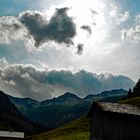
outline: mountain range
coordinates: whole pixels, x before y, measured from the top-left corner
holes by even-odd
[[[59,97],[39,102],[35,100],[28,98],[20,98],[9,96],[8,97],[13,104],[15,104],[15,105],[20,112],[31,120],[41,124],[46,125],[50,127],[58,127],[63,125],[75,119],[80,117],[82,115],[86,114],[88,111],[92,102],[95,101],[101,101],[107,99],[107,101],[114,102],[118,101],[120,99],[127,94],[127,91],[122,89],[115,89],[117,90],[105,91],[97,95],[89,95],[83,98],[81,98],[74,94],[68,92],[63,95],[59,96]]]

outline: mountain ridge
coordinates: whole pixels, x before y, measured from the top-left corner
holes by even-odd
[[[74,94],[69,92],[68,92],[64,94],[56,98],[56,97],[52,99],[46,100],[40,102],[41,105],[45,104],[54,105],[63,103],[66,104],[72,104],[70,103],[74,104],[81,100],[83,98],[81,98]]]
[[[10,101],[6,94],[2,91],[0,91],[0,115],[1,113],[0,118],[0,128],[1,130],[12,131],[21,131],[26,133],[27,135],[36,133],[41,132],[45,131],[43,130],[48,130],[48,128],[46,126],[40,125],[36,123],[35,123],[30,120],[25,116],[19,112],[15,105]],[[40,126],[40,131],[39,129]]]
[[[72,93],[68,92],[63,95],[59,96],[59,97],[48,100],[45,100],[41,102],[34,101],[24,98],[25,104],[23,104],[23,101],[20,105],[20,101],[16,101],[15,103],[15,99],[9,97],[11,101],[12,102],[13,102],[22,114],[23,114],[32,120],[42,124],[50,125],[48,126],[53,127],[57,127],[67,123],[81,116],[82,115],[87,113],[89,109],[92,102],[95,101],[104,100],[102,99],[112,97],[113,102],[117,100],[113,98],[116,97],[116,96],[122,98],[122,96],[123,96],[127,94],[127,91],[122,89],[117,89],[119,90],[106,91],[101,94],[95,95],[91,95],[84,97],[86,98],[81,98],[76,95]]]

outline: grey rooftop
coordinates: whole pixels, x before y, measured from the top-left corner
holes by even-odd
[[[114,112],[119,113],[126,114],[139,115],[140,117],[140,108],[135,106],[126,104],[113,103],[101,102],[96,103],[99,105],[102,110],[110,112]]]

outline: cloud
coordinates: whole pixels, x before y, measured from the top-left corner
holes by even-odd
[[[24,27],[18,19],[18,18],[11,16],[2,16],[4,17],[0,17],[0,43],[8,43],[12,40],[15,40],[22,39],[25,34],[27,34],[24,32],[26,32]]]
[[[33,67],[29,65],[12,65],[14,66],[10,66],[0,71],[0,85],[1,89],[7,92],[8,93],[10,93],[15,96],[28,97],[30,97],[39,100],[39,99],[43,99],[43,97],[47,98],[51,98],[52,97],[50,92],[51,92],[49,85],[45,85],[41,83],[41,79],[43,75],[43,72],[39,71]]]
[[[122,30],[121,34],[122,32],[122,40],[127,39],[125,40],[133,41],[135,43],[139,43],[140,41],[140,25],[134,27],[130,27],[132,28]]]
[[[8,93],[12,95],[24,97],[30,97],[34,99],[41,100],[50,98],[61,95],[68,91],[76,94],[81,97],[85,96],[89,94],[95,94],[99,93],[104,90],[106,90],[120,88],[128,89],[128,88],[133,86],[134,82],[129,78],[121,75],[116,76],[109,74],[103,74],[99,75],[82,70],[75,73],[74,73],[70,71],[63,70],[59,71],[55,70],[51,70],[49,71],[36,69],[36,68],[30,65],[12,65],[10,66],[0,70],[0,85],[1,89]]]
[[[86,30],[91,36],[92,32],[91,27],[87,25],[83,25],[82,24],[81,29]]]
[[[90,8],[89,10],[90,10],[93,21],[92,25],[93,24],[95,26],[96,26],[95,17],[100,14],[96,11]]]
[[[30,41],[30,42],[34,43],[35,46],[38,47],[47,42],[52,41],[62,44],[62,43],[67,45],[68,46],[73,45],[73,38],[75,37],[76,33],[76,26],[74,22],[73,23],[73,18],[68,16],[67,14],[68,8],[62,8],[60,9],[56,9],[55,13],[53,15],[50,19],[51,20],[47,20],[47,15],[46,15],[43,13],[36,11],[25,11],[19,14],[19,17],[7,16],[0,17],[0,43],[8,43],[12,40],[18,40],[20,39],[25,41],[26,43]]]
[[[117,24],[120,24],[127,21],[130,17],[128,10],[127,12],[125,12],[119,15],[118,19],[116,20]]]
[[[6,59],[4,58],[0,58],[0,68],[2,68],[2,69],[8,66],[9,65]]]
[[[120,25],[125,22],[130,18],[130,15],[128,11],[123,11],[125,12],[120,11],[118,7],[116,5],[112,4],[111,5],[111,11],[109,13],[110,17],[113,19],[110,21],[117,25]]]
[[[83,50],[84,44],[78,44],[77,48],[77,52],[80,56],[82,54]]]
[[[135,43],[139,43],[140,41],[140,15],[136,15],[135,17],[135,21],[133,25],[129,28],[128,29],[124,29],[121,31],[122,35],[122,40],[133,41]]]
[[[90,10],[92,14],[92,15],[96,15],[100,14],[96,11],[90,8]]]
[[[60,9],[56,9],[56,11],[50,20],[51,21],[47,21],[46,17],[41,13],[37,12],[33,12],[29,11],[24,12],[21,14],[20,15],[20,20],[26,27],[28,29],[29,35],[33,36],[33,37],[35,41],[35,46],[37,47],[48,41],[54,41],[58,43],[64,43],[70,45],[74,44],[73,43],[72,39],[76,34],[76,28],[72,18],[67,15],[67,12],[68,8],[62,8]]]

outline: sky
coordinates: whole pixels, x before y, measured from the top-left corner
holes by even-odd
[[[17,0],[0,0],[0,82],[1,80],[0,88],[5,91],[9,92],[13,95],[24,96],[22,97],[28,96],[37,99],[40,95],[40,99],[53,97],[59,95],[68,90],[69,90],[83,96],[93,92],[98,93],[102,90],[112,88],[108,87],[94,90],[86,87],[84,93],[81,94],[82,90],[76,89],[84,85],[86,81],[77,85],[77,88],[71,86],[69,82],[66,85],[61,82],[61,76],[67,77],[70,73],[74,76],[82,70],[82,76],[88,76],[93,78],[92,81],[96,80],[102,82],[99,77],[103,76],[112,79],[109,77],[115,77],[122,75],[127,78],[128,77],[136,82],[140,77],[139,69],[140,71],[140,45],[140,0],[123,0],[119,1],[115,0],[70,0],[23,0],[25,1]],[[56,72],[60,72],[57,80],[57,76],[49,81],[47,79],[47,86],[42,80],[45,76],[58,73]],[[118,83],[114,83],[114,88],[118,87]],[[127,85],[128,87],[133,85],[132,83]],[[41,92],[46,92],[45,96]],[[28,89],[30,89],[30,93],[28,94]],[[78,78],[73,80],[77,81]],[[52,88],[52,83],[54,84]]]

